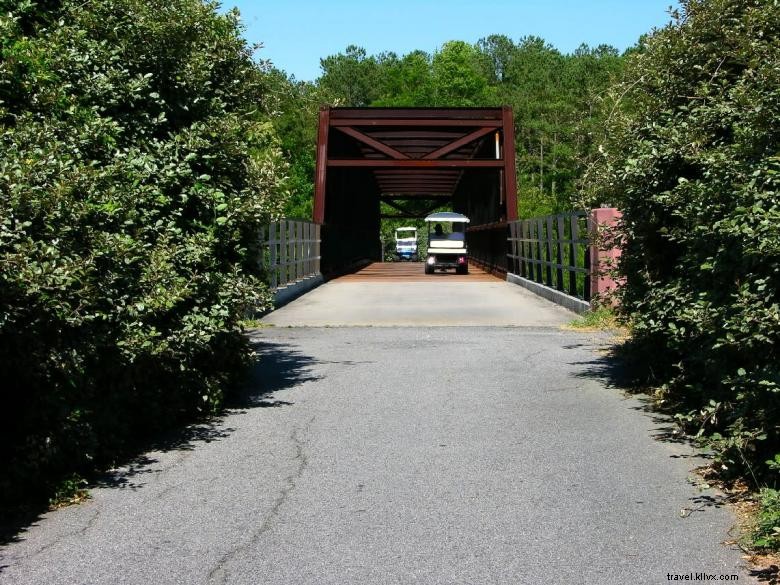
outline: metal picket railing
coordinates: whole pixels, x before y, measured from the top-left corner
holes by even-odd
[[[510,222],[509,250],[508,259],[510,272],[573,297],[587,301],[591,298],[591,264],[590,245],[588,239],[588,212],[581,211]]]
[[[259,261],[268,275],[270,289],[275,290],[294,284],[312,276],[320,275],[321,249],[321,225],[310,221],[282,219],[260,229],[260,256]]]

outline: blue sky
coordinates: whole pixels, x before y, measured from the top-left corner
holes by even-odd
[[[676,0],[455,0],[442,1],[422,0],[365,1],[345,0],[274,0],[270,1],[223,0],[223,8],[239,7],[249,42],[261,42],[264,46],[257,57],[271,60],[274,65],[301,80],[313,80],[320,75],[319,59],[343,51],[350,43],[364,47],[370,55],[391,50],[401,55],[416,49],[433,52],[448,40],[461,40],[473,43],[490,34],[504,34],[514,39],[528,35],[538,35],[563,52],[571,52],[583,42],[593,46],[604,43],[622,50],[634,44],[640,35],[669,22],[668,7],[679,5]]]

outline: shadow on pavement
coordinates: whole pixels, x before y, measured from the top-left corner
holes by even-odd
[[[178,428],[137,445],[135,451],[141,454],[128,458],[122,465],[91,478],[88,488],[110,488],[138,490],[144,487],[148,478],[165,470],[155,466],[160,462],[154,456],[155,452],[181,452],[183,458],[196,449],[199,444],[216,441],[229,437],[236,429],[229,424],[230,416],[256,408],[281,407],[292,405],[291,401],[275,399],[272,395],[277,391],[289,389],[308,381],[318,379],[309,369],[319,361],[302,353],[291,345],[253,340],[252,345],[256,358],[251,367],[244,385],[228,394],[222,413],[183,427]],[[31,504],[28,508],[16,510],[6,517],[0,518],[0,546],[20,541],[27,530],[38,522],[47,511],[45,506]],[[7,565],[0,564],[0,575]]]
[[[591,351],[594,355],[592,359],[583,361],[569,362],[578,369],[575,377],[583,379],[592,379],[598,381],[608,388],[616,389],[632,396],[639,404],[630,408],[643,412],[658,426],[653,431],[653,436],[656,440],[680,444],[692,445],[691,441],[681,430],[670,413],[665,411],[647,392],[648,388],[638,383],[627,366],[622,356],[623,347],[618,346],[577,344],[568,346],[565,349],[576,349],[583,348]],[[670,457],[683,458],[689,456],[677,454]],[[706,455],[691,455],[690,457],[706,457]]]
[[[776,565],[772,565],[765,568],[759,568],[751,570],[749,574],[753,577],[755,577],[759,583],[765,583],[769,585],[780,585],[780,568]]]
[[[586,344],[581,343],[565,347],[568,349],[583,349],[591,351],[592,359],[570,362],[576,369],[575,378],[596,380],[608,388],[618,390],[632,397],[636,404],[630,408],[641,412],[656,425],[651,431],[653,438],[658,441],[696,447],[695,441],[682,431],[670,412],[666,411],[648,392],[648,388],[638,383],[637,379],[632,376],[623,356],[624,348],[618,345]],[[688,505],[681,510],[681,515],[684,519],[694,513],[702,512],[709,508],[719,508],[730,502],[734,501],[735,497],[718,493],[708,493],[690,497]],[[712,455],[699,449],[690,453],[673,453],[668,456],[675,459],[693,459],[700,467],[702,460],[711,459]],[[701,484],[707,483],[702,479]]]
[[[276,399],[272,396],[275,392],[292,388],[304,382],[316,379],[308,369],[318,361],[303,354],[291,345],[253,341],[252,347],[256,357],[242,386],[229,392],[226,397],[223,412],[204,421],[174,431],[153,441],[145,450],[153,452],[194,451],[200,443],[209,443],[229,437],[236,429],[228,424],[231,415],[243,413],[254,408],[280,407],[294,404],[289,401]],[[134,459],[126,466],[108,473],[97,480],[92,486],[132,489],[139,489],[145,484],[142,480],[145,475],[162,471],[151,466],[159,461],[144,454]]]
[[[320,361],[304,354],[291,345],[277,342],[253,341],[252,346],[257,357],[251,369],[245,386],[237,391],[226,400],[226,409],[236,409],[262,407],[275,407],[293,404],[289,402],[275,399],[271,396],[274,392],[291,388],[300,384],[318,379],[309,369]]]

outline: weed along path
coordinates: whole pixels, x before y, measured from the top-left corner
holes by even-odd
[[[605,384],[610,367],[595,350],[603,337],[560,329],[554,319],[546,326],[522,327],[477,326],[265,327],[252,334],[260,355],[254,381],[243,400],[220,421],[191,429],[187,436],[110,475],[86,503],[46,514],[2,550],[0,584],[103,584],[366,585],[377,584],[590,584],[597,585],[660,584],[703,575],[719,582],[732,575],[750,584],[738,550],[724,544],[735,521],[714,492],[697,490],[691,469],[699,463],[688,446],[659,440],[667,426],[642,410],[642,403]]]

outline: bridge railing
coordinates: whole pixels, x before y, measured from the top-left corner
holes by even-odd
[[[268,284],[273,291],[294,285],[312,277],[320,275],[321,252],[321,226],[315,222],[283,219],[271,223],[261,229],[259,234],[260,246],[259,262],[268,275]]]
[[[528,286],[540,294],[557,301],[561,301],[560,294],[576,302],[572,304],[565,299],[563,304],[576,310],[583,309],[594,299],[609,302],[611,293],[620,284],[613,279],[613,270],[620,255],[620,247],[610,226],[614,226],[621,216],[618,209],[604,208],[588,211],[578,211],[510,222],[509,227],[508,278]],[[543,290],[533,285],[542,285]]]
[[[581,211],[510,222],[509,251],[508,257],[509,271],[521,277],[585,301],[589,301],[591,296],[591,259],[588,236],[588,212]]]

